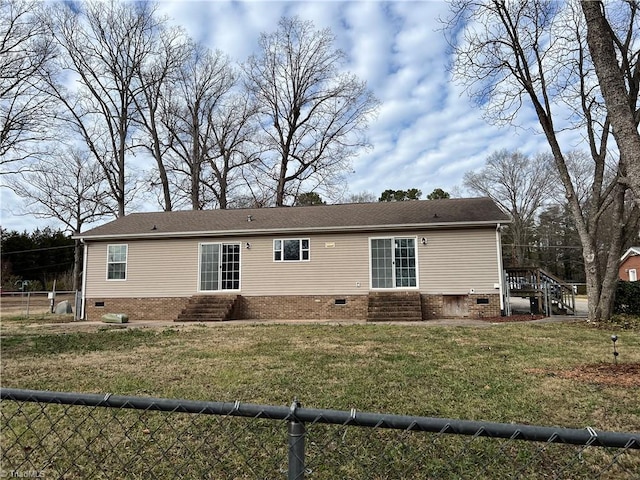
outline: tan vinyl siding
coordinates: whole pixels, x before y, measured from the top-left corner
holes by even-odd
[[[477,229],[473,230],[446,230],[428,233],[423,236],[429,240],[426,246],[419,245],[420,255],[420,292],[435,294],[468,294],[472,288],[478,294],[486,294],[499,292],[494,287],[499,281],[498,258],[495,229]]]
[[[190,296],[197,292],[198,242],[191,239],[183,240],[139,241],[99,243],[89,243],[86,274],[87,286],[86,297],[122,298],[131,297],[169,297]],[[107,245],[119,244],[128,244],[126,280],[106,280],[107,270],[106,264]]]
[[[204,238],[141,240],[125,242],[88,242],[87,287],[85,294],[88,298],[176,297],[198,294],[199,244],[204,243],[241,243],[241,288],[237,293],[246,296],[301,295],[350,295],[367,294],[370,289],[369,239],[375,237],[416,237],[419,274],[419,291],[430,294],[465,294],[473,288],[476,294],[495,293],[494,284],[499,282],[495,228],[481,229],[459,229],[385,233],[381,235],[376,233],[297,235],[219,239]],[[310,238],[310,261],[274,262],[273,257],[273,239]],[[107,245],[122,243],[128,244],[127,279],[123,281],[106,281]],[[421,245],[421,237],[427,238],[427,245]],[[248,241],[251,249],[245,248]]]
[[[368,265],[368,247],[366,235],[338,235],[294,236],[273,237],[251,240],[251,249],[244,252],[242,271],[242,295],[328,295],[367,294],[369,282]],[[310,260],[295,262],[277,262],[273,260],[273,238],[310,238]],[[360,287],[356,286],[359,281]]]

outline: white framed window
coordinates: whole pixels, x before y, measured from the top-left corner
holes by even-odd
[[[638,281],[637,272],[637,270],[635,269],[629,269],[629,281],[636,282],[634,281]]]
[[[274,250],[274,254],[273,258],[275,262],[281,262],[310,261],[310,240],[308,239],[277,239],[273,241]]]
[[[126,244],[107,245],[107,280],[126,280],[127,268],[128,245]]]

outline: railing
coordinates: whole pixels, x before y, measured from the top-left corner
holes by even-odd
[[[346,478],[389,479],[393,478],[448,479],[486,478],[631,479],[640,471],[640,434],[550,427],[360,412],[303,408],[296,400],[290,407],[226,402],[209,402],[95,394],[52,392],[1,388],[0,443],[2,450],[2,476],[48,478],[259,478],[319,479]]]
[[[551,274],[539,268],[533,267],[525,268],[510,268],[505,270],[506,284],[509,290],[509,296],[514,297],[519,296],[532,298],[532,309],[536,307],[540,309],[542,313],[549,315],[554,314],[575,314],[575,291],[573,285],[568,284]],[[537,305],[533,304],[534,300]]]

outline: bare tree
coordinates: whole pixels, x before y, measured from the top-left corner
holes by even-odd
[[[47,123],[54,116],[51,98],[41,92],[39,84],[54,55],[51,38],[39,19],[37,12],[41,2],[29,0],[0,0],[0,158],[1,174],[12,173],[6,168],[11,164],[17,166],[22,160],[39,153],[43,141],[48,138]]]
[[[242,169],[255,162],[260,155],[254,140],[258,126],[255,121],[257,110],[255,105],[245,92],[239,92],[234,94],[224,96],[221,100],[220,107],[211,113],[216,117],[209,119],[213,136],[213,145],[211,149],[211,155],[207,162],[210,173],[210,180],[205,178],[202,184],[212,192],[219,208],[224,209],[228,208],[233,202],[231,197],[236,189],[242,187]]]
[[[136,82],[141,63],[153,52],[153,34],[158,26],[154,11],[154,4],[147,2],[121,3],[113,0],[106,2],[88,0],[82,3],[64,3],[53,5],[48,12],[51,31],[60,50],[59,66],[64,75],[75,80],[75,89],[71,92],[62,82],[65,78],[49,78],[50,93],[59,100],[66,110],[66,120],[83,140],[103,171],[109,186],[109,191],[115,202],[118,216],[123,216],[133,189],[126,183],[129,177],[127,162],[132,145],[133,117],[135,110],[134,97],[141,92]]]
[[[104,187],[105,180],[97,163],[87,152],[71,148],[67,148],[44,159],[9,180],[8,185],[16,194],[25,200],[24,213],[40,218],[55,219],[65,225],[66,229],[73,233],[81,232],[85,225],[101,220],[112,213]],[[73,283],[76,290],[80,288],[81,248],[80,241],[75,243]]]
[[[625,175],[625,163],[607,148],[611,133],[610,117],[604,106],[584,35],[585,25],[576,3],[562,3],[540,0],[507,2],[495,0],[486,3],[473,0],[453,0],[453,17],[448,21],[449,32],[456,36],[452,43],[456,59],[453,71],[457,79],[463,83],[491,120],[512,123],[524,105],[532,107],[553,154],[554,163],[582,244],[589,303],[589,320],[596,321],[607,318],[611,313],[617,276],[617,264],[623,243],[625,221],[629,218],[626,185],[621,181]],[[559,134],[565,128],[580,129],[589,148],[592,164],[588,209],[579,200],[566,157],[567,148],[561,145]],[[632,20],[617,22],[612,33],[618,38],[637,38],[636,23]],[[638,40],[630,41],[624,62],[633,63],[637,56]],[[612,220],[612,228],[605,233],[597,227],[605,214]],[[610,11],[625,12],[626,1],[607,3]],[[560,125],[560,107],[571,113],[570,124]],[[636,75],[626,80],[636,86],[640,78]],[[598,247],[605,241],[609,247],[604,251]],[[637,106],[637,88],[633,88],[636,98],[630,99]]]
[[[500,150],[493,153],[487,158],[485,166],[478,172],[466,172],[464,176],[464,186],[473,193],[492,198],[504,211],[509,213],[513,222],[508,226],[511,248],[511,262],[513,266],[520,267],[527,263],[526,253],[527,247],[532,241],[534,235],[532,231],[537,214],[553,190],[551,163],[552,159],[547,154],[532,158],[515,151]]]
[[[247,85],[260,107],[264,150],[256,177],[269,178],[275,186],[275,205],[283,206],[288,197],[294,198],[301,191],[315,191],[318,185],[331,186],[348,169],[350,157],[369,144],[364,134],[369,121],[376,112],[378,103],[364,83],[351,74],[340,71],[346,55],[333,47],[334,37],[329,30],[315,30],[312,22],[303,21],[298,18],[281,18],[277,32],[260,35],[260,53],[250,57],[244,68],[247,79]]]
[[[139,85],[140,93],[132,96],[138,113],[133,119],[140,125],[141,135],[139,144],[149,152],[156,162],[157,172],[152,172],[148,182],[154,187],[159,185],[161,190],[161,205],[165,211],[172,211],[173,205],[171,183],[166,162],[169,134],[163,122],[167,107],[165,99],[173,87],[174,82],[183,63],[187,61],[190,49],[188,39],[182,30],[177,28],[159,28],[156,33],[154,52],[137,65],[136,75],[137,79],[134,89]]]
[[[362,191],[357,193],[349,194],[346,200],[346,203],[372,203],[377,202],[378,198],[373,192],[366,191]]]
[[[600,1],[589,0],[580,2],[587,26],[587,41],[599,83],[613,129],[613,133],[620,153],[620,163],[626,173],[623,179],[633,191],[637,202],[640,202],[640,134],[638,127],[640,120],[640,110],[638,106],[638,91],[640,83],[640,63],[636,32],[640,14],[640,3],[636,0],[630,0],[616,3],[616,8],[627,9],[628,15],[621,17],[627,20],[626,35],[620,35],[620,30],[613,27],[607,17],[616,11],[611,5],[606,6]]]
[[[214,131],[215,122],[221,120],[218,112],[221,107],[221,100],[232,88],[236,83],[237,75],[231,67],[229,59],[219,51],[213,52],[199,44],[192,44],[188,58],[182,65],[178,72],[172,89],[166,92],[166,104],[163,116],[163,121],[169,136],[168,143],[172,158],[171,167],[180,181],[178,188],[188,199],[192,209],[197,210],[204,208],[212,200],[207,197],[203,180],[203,169],[207,166],[206,162],[218,154],[213,151],[216,141]]]

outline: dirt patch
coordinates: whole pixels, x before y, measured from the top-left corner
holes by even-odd
[[[497,323],[520,322],[538,320],[546,317],[543,315],[521,314],[519,315],[502,316],[494,317],[487,317],[481,318],[479,319],[486,322]]]
[[[529,369],[525,370],[526,373],[535,374],[539,374],[580,381],[587,383],[624,387],[640,387],[640,363],[602,363],[598,364],[590,364],[578,366],[572,369],[556,371],[545,369]]]

